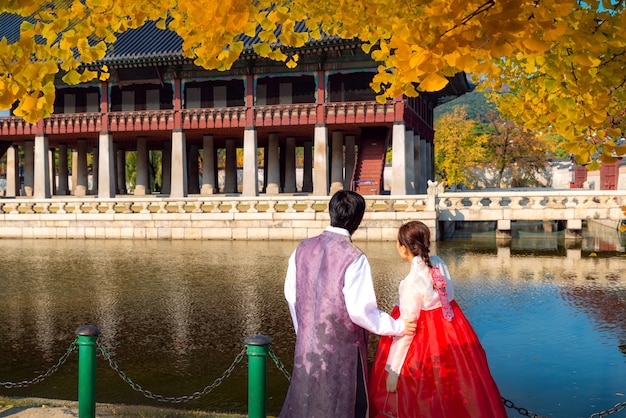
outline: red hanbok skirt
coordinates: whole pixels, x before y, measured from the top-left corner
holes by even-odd
[[[388,393],[386,389],[387,374],[385,366],[393,337],[381,337],[369,378],[368,391],[370,398],[370,417],[375,418],[391,417],[400,418],[418,417],[423,418],[445,417],[450,418],[483,418],[507,416],[503,400],[496,384],[490,372],[485,352],[476,334],[456,302],[452,300],[451,304],[454,314],[452,321],[447,321],[443,316],[441,308],[421,312],[416,331],[400,373],[396,392]],[[395,318],[399,318],[399,309],[396,305],[391,314]]]

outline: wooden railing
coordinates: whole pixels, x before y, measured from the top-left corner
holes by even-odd
[[[201,129],[242,128],[246,127],[246,114],[250,108],[253,113],[253,125],[260,126],[313,125],[317,123],[318,112],[322,109],[325,122],[331,124],[340,124],[389,123],[394,121],[394,105],[390,103],[381,104],[373,101],[328,103],[320,105],[312,103],[294,104],[287,104],[245,107],[201,108],[196,109],[127,111],[54,114],[42,121],[42,127],[37,124],[30,124],[18,117],[0,117],[0,136],[34,136],[41,128],[45,134],[100,133],[103,128],[105,120],[109,121],[107,130],[113,132],[156,131],[174,129],[175,113],[180,112],[183,129]]]

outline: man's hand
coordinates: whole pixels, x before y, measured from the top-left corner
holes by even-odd
[[[415,319],[404,319],[405,326],[405,330],[404,335],[407,336],[411,336],[415,334],[417,325],[417,320]]]

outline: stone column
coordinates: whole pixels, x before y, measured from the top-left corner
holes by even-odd
[[[23,173],[24,181],[23,185],[24,189],[24,195],[33,197],[34,179],[34,141],[27,140],[24,144],[24,162]]]
[[[345,167],[344,186],[344,190],[352,190],[352,180],[355,164],[356,155],[355,142],[355,135],[345,135]]]
[[[343,157],[343,131],[332,131],[331,144],[332,149],[331,156],[331,176],[330,195],[332,195],[336,192],[343,189],[344,183],[344,177],[343,172],[344,168]]]
[[[59,144],[58,167],[58,183],[57,194],[62,196],[69,195],[68,172],[68,161],[67,144],[63,143]]]
[[[314,136],[314,157],[313,180],[313,195],[320,196],[328,196],[328,179],[327,160],[328,130],[326,125],[322,124],[315,125]]]
[[[405,126],[404,122],[395,122],[393,126],[392,135],[392,168],[391,195],[407,195],[406,178],[406,170],[405,133]]]
[[[267,172],[267,180],[266,193],[271,195],[280,194],[280,176],[279,153],[279,139],[277,133],[270,133],[268,138],[267,157],[267,164],[266,168]]]
[[[49,149],[48,138],[45,134],[38,134],[35,136],[34,155],[34,174],[33,197],[38,198],[51,198],[50,189],[49,164],[49,157],[48,153]]]
[[[126,185],[126,158],[124,149],[116,149],[116,169],[117,189],[117,193],[122,194],[127,194]]]
[[[71,154],[72,160],[72,165],[71,163],[72,170],[71,181],[70,194],[74,194],[76,189],[77,181],[77,175],[78,169],[77,171],[78,163],[78,155],[77,151],[73,150],[72,150]]]
[[[234,139],[226,139],[226,155],[225,180],[225,184],[224,189],[225,193],[237,193],[237,167],[236,144]]]
[[[303,150],[303,180],[302,191],[305,192],[309,192],[309,193],[313,191],[313,167],[312,163],[313,159],[312,155],[313,147],[313,141],[309,140],[305,140]]]
[[[110,132],[100,132],[99,136],[98,167],[98,198],[105,199],[110,198],[114,198],[116,189],[114,162],[114,148],[112,136]]]
[[[87,143],[86,139],[78,139],[77,144],[77,155],[76,178],[76,185],[74,189],[74,195],[80,197],[86,196],[88,188],[87,156]]]
[[[434,161],[434,146],[433,142],[427,142],[428,150],[427,157],[428,155],[428,175],[426,180],[434,180],[435,178]]]
[[[163,145],[161,163],[162,161],[162,181],[161,194],[169,194],[171,189],[171,164],[172,154],[171,150],[172,146],[172,141],[165,141]]]
[[[217,189],[215,181],[216,177],[215,162],[215,155],[213,135],[203,135],[203,161],[202,182],[201,195],[212,195]]]
[[[93,148],[92,153],[93,157],[92,162],[92,185],[90,193],[92,195],[98,195],[99,173],[99,149],[97,146]]]
[[[268,146],[268,142],[267,141],[265,147],[263,147],[263,177],[262,182],[261,193],[267,193],[268,177]]]
[[[243,149],[244,153],[243,164],[243,175],[242,196],[258,196],[258,174],[257,151],[257,130],[253,127],[246,127],[244,133],[244,144]]]
[[[420,185],[421,191],[428,188],[427,182],[428,176],[428,168],[427,143],[425,139],[421,138],[419,143],[420,157]]]
[[[287,193],[296,193],[296,173],[295,150],[295,141],[296,141],[294,137],[287,137],[285,144],[285,169],[284,192]]]
[[[426,193],[425,186],[422,181],[420,173],[423,165],[421,158],[420,146],[421,140],[419,134],[415,134],[413,141],[413,156],[414,162],[413,177],[415,192],[417,194],[422,194]]]
[[[145,136],[137,137],[136,162],[136,177],[134,195],[141,196],[145,196],[150,189],[148,167],[148,161],[147,140]]]
[[[54,166],[55,158],[55,148],[49,148],[48,153],[48,167],[49,171],[48,175],[49,179],[49,184],[50,182],[49,188],[51,196],[56,195],[56,180],[55,182],[56,175],[55,164]]]
[[[175,198],[187,197],[188,192],[187,173],[187,167],[186,136],[184,131],[180,129],[172,131],[171,164],[171,186],[170,197],[177,197]]]
[[[18,195],[19,185],[19,168],[18,151],[16,145],[11,145],[7,150],[7,165],[6,184],[6,188],[5,197],[15,197]]]
[[[406,152],[405,162],[406,194],[415,194],[416,186],[414,178],[414,145],[413,141],[414,137],[414,132],[410,129],[405,131],[405,154]]]
[[[188,194],[200,194],[199,175],[199,155],[198,146],[195,144],[190,144],[189,148],[188,157],[187,162],[188,160]]]

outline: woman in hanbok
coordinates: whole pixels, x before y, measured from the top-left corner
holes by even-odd
[[[399,286],[399,302],[390,314],[395,318],[417,318],[417,330],[414,336],[381,337],[369,378],[370,418],[388,417],[403,418],[416,417],[483,418],[507,416],[503,400],[489,368],[485,352],[474,330],[454,299],[454,292],[448,268],[441,258],[429,255],[430,229],[420,221],[412,221],[403,225],[398,232],[397,250],[402,260],[410,263],[410,272]]]

